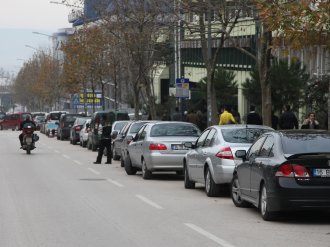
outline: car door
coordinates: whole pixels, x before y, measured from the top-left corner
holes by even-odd
[[[241,190],[241,193],[248,196],[251,196],[251,167],[256,164],[254,164],[256,156],[259,154],[259,151],[262,145],[266,138],[266,137],[262,136],[264,137],[259,138],[250,148],[248,152],[246,161],[245,161],[237,167],[238,178]]]
[[[135,136],[135,137],[131,143],[129,145],[129,154],[131,159],[132,165],[140,167],[141,165],[141,157],[143,149],[143,142],[145,138],[146,134],[145,130],[146,126],[143,126],[137,133]]]
[[[197,154],[196,173],[196,175],[199,181],[203,183],[204,183],[205,178],[204,173],[204,166],[207,158],[211,156],[212,155],[210,151],[211,151],[211,147],[216,130],[214,128],[210,128],[210,130],[208,133],[202,146],[196,150]]]
[[[196,181],[200,180],[201,179],[200,174],[200,170],[199,172],[200,166],[200,160],[203,158],[199,157],[202,155],[202,148],[206,138],[210,131],[210,129],[206,129],[197,140],[195,145],[196,145],[194,149],[195,152],[193,153],[189,156],[188,167],[189,174],[190,178]]]
[[[256,157],[254,162],[251,167],[251,196],[255,199],[257,199],[259,195],[260,184],[262,179],[264,179],[264,171],[267,167],[271,161],[271,159],[274,155],[273,151],[274,141],[274,137],[270,135],[268,135],[261,148],[259,153]]]

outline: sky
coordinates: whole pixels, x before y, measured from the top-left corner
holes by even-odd
[[[68,22],[68,15],[70,12],[70,8],[64,5],[52,3],[48,0],[0,0],[0,68],[11,74],[16,75],[25,62],[23,61],[28,61],[32,57],[36,50],[32,48],[26,47],[26,45],[31,46],[37,49],[46,49],[51,48],[52,43],[51,38],[46,36],[47,35],[51,35],[62,28],[72,27],[72,24]],[[38,32],[46,35],[35,34],[32,32]],[[57,0],[56,2],[61,2],[61,0]]]

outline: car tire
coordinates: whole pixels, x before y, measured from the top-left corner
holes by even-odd
[[[123,157],[121,155],[121,167],[125,167],[125,163]]]
[[[187,189],[194,189],[195,187],[195,182],[194,182],[190,180],[188,170],[187,165],[184,165],[184,187]]]
[[[269,206],[267,190],[265,184],[264,186],[264,182],[261,186],[259,200],[259,205],[260,213],[262,217],[265,221],[271,221],[275,219],[276,217],[276,212],[269,212],[268,207]]]
[[[184,174],[183,170],[179,170],[181,171],[176,171],[176,175],[181,176],[185,175]]]
[[[152,176],[152,172],[149,170],[148,169],[145,161],[143,158],[142,163],[142,178],[145,179],[150,179]]]
[[[236,207],[241,207],[243,208],[250,207],[250,203],[247,202],[242,199],[241,198],[241,194],[240,187],[237,174],[234,174],[231,184],[231,197],[233,202]]]
[[[3,126],[1,124],[0,126],[0,130],[3,130]]]
[[[120,158],[120,156],[116,154],[115,149],[113,146],[112,150],[112,154],[113,160],[119,160]]]
[[[128,154],[127,156],[124,163],[125,170],[128,176],[129,175],[135,175],[137,172],[137,168],[132,166],[131,160]]]
[[[77,144],[77,141],[74,139],[72,139],[72,144],[75,145]]]
[[[219,184],[216,184],[213,178],[209,168],[207,167],[206,166],[205,177],[205,191],[208,197],[215,197],[220,195],[220,191],[221,189]]]

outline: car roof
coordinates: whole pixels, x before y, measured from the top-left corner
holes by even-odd
[[[274,131],[275,131],[274,129],[268,126],[264,125],[260,125],[244,124],[230,124],[226,125],[214,125],[209,127],[214,127],[218,129],[227,129],[244,128],[249,128],[264,129],[268,129]]]

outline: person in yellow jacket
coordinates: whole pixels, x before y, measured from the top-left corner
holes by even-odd
[[[236,124],[236,120],[235,119],[231,113],[229,111],[230,108],[227,106],[226,105],[222,114],[220,114],[219,119],[219,125],[232,124]]]

